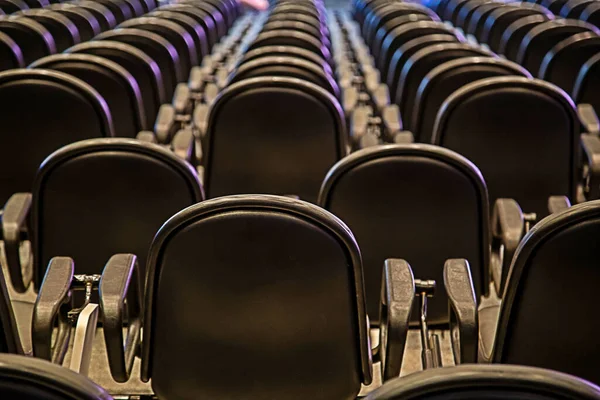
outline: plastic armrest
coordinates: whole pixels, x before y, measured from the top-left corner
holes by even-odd
[[[136,139],[144,142],[153,143],[157,143],[157,140],[155,135],[154,132],[150,131],[141,131],[137,134]]]
[[[54,257],[50,261],[33,310],[32,327],[32,340],[34,355],[61,365],[68,348],[71,330],[68,314],[71,300],[71,285],[74,275],[74,261],[68,257]],[[53,349],[52,347],[52,339],[54,328],[56,322],[58,322],[58,335]]]
[[[585,159],[584,169],[585,189],[584,189],[586,200],[594,200],[600,198],[600,137],[588,134],[581,135],[581,141]]]
[[[175,109],[172,105],[168,104],[164,104],[160,107],[155,124],[154,130],[156,134],[157,141],[160,143],[168,143],[168,142],[176,131],[176,114]]]
[[[175,135],[171,143],[171,147],[173,151],[176,155],[182,159],[187,161],[191,161],[193,151],[194,147],[194,137],[191,129],[180,129]]]
[[[393,142],[399,144],[410,144],[414,143],[414,136],[412,132],[410,131],[400,131],[395,133],[393,137]]]
[[[190,114],[190,107],[191,103],[190,98],[190,90],[186,83],[180,83],[176,86],[172,101],[172,105],[174,108],[176,114]]]
[[[501,295],[505,285],[513,255],[524,233],[524,229],[525,223],[523,213],[518,203],[513,199],[497,199],[495,203],[492,215],[492,260],[491,265],[492,279],[495,285],[497,293]]]
[[[548,209],[550,214],[561,212],[571,207],[571,203],[567,196],[550,196],[548,200]]]
[[[201,67],[195,65],[191,70],[189,75],[188,86],[191,91],[196,93],[201,92],[204,88],[205,80],[205,76]],[[209,57],[208,55],[204,58]]]
[[[380,342],[379,355],[381,360],[382,378],[385,381],[399,376],[407,337],[412,306],[415,296],[414,277],[410,266],[405,260],[397,259],[387,259],[384,264],[383,278],[381,294],[380,315]]]
[[[203,138],[206,134],[208,125],[208,121],[210,112],[210,107],[206,104],[200,104],[195,107],[193,115],[193,121],[194,125],[198,130],[200,138]]]
[[[132,254],[117,254],[110,258],[103,272],[99,287],[101,313],[103,317],[104,335],[111,373],[116,382],[126,382],[129,378],[132,369],[136,351],[140,341],[141,319],[141,283],[139,274],[137,257]],[[128,319],[127,339],[123,338],[124,319],[126,315]]]
[[[452,345],[454,354],[455,364],[473,363],[477,363],[478,333],[478,326],[477,303],[468,261],[464,259],[451,259],[446,261],[444,268],[444,283],[449,301],[449,310],[450,326]]]
[[[4,207],[2,217],[2,229],[6,259],[12,285],[17,292],[22,293],[26,291],[32,280],[33,273],[30,263],[23,265],[21,262],[20,255],[21,233],[27,229],[27,223],[32,201],[32,197],[31,193],[16,193],[10,197]]]
[[[592,105],[583,103],[577,106],[577,113],[580,121],[584,129],[584,131],[590,134],[597,135],[600,133],[600,123],[597,115]]]

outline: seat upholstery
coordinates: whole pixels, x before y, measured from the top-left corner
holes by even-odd
[[[72,76],[59,72],[47,70],[24,70],[18,69],[0,73],[0,114],[4,133],[0,142],[0,146],[4,151],[0,168],[0,202],[5,203],[12,194],[18,192],[29,192],[37,169],[47,155],[65,145],[78,140],[97,137],[109,137],[114,135],[112,121],[107,105],[98,92],[86,83]]]
[[[512,400],[596,400],[600,399],[600,388],[577,377],[545,369],[511,365],[475,365],[471,364],[439,369],[432,369],[417,373],[391,381],[369,395],[364,400],[446,400],[450,399],[485,400],[507,399]]]
[[[263,193],[283,195],[294,195],[311,202],[316,201],[320,185],[330,167],[347,153],[347,135],[340,105],[335,98],[323,89],[311,83],[299,79],[259,77],[241,81],[225,89],[212,108],[209,120],[206,142],[205,181],[207,198],[211,198],[229,194],[254,193]]]
[[[8,354],[0,354],[0,397],[8,399],[37,400],[112,400],[113,398],[103,389],[84,376],[62,367],[41,359]]]
[[[566,196],[571,199],[575,199],[577,179],[577,163],[579,151],[579,127],[573,103],[565,94],[553,85],[540,80],[532,80],[522,77],[493,77],[473,82],[456,91],[445,101],[437,115],[433,131],[432,143],[452,149],[467,157],[480,168],[487,182],[491,205],[499,198],[515,198],[524,212],[535,212],[539,220],[548,214],[547,202],[549,196]]]
[[[371,380],[371,365],[362,281],[362,269],[358,247],[349,229],[333,215],[308,203],[283,197],[256,195],[252,196],[230,196],[206,201],[177,213],[159,231],[150,251],[146,298],[144,338],[142,354],[142,380],[151,379],[157,397],[165,400],[210,398],[229,399],[355,399],[362,383]],[[180,329],[162,329],[166,325]]]
[[[597,360],[600,355],[600,348],[594,345],[600,325],[600,320],[589,317],[596,312],[596,289],[600,280],[600,271],[597,267],[599,255],[597,238],[600,233],[600,201],[590,201],[570,208],[563,212],[551,215],[534,226],[518,247],[511,265],[502,303],[492,358],[492,362],[529,365],[552,369],[572,374],[596,383],[600,383],[600,371],[597,367]]]
[[[17,44],[20,48],[26,65],[41,57],[56,53],[56,46],[53,38],[51,34],[44,26],[32,19],[24,17],[7,17],[0,19],[0,32],[4,33],[11,37]]]
[[[63,148],[48,157],[36,176],[32,204],[32,222],[35,283],[39,286],[50,259],[55,256],[67,255],[74,260],[76,274],[99,274],[110,256],[120,253],[132,253],[138,256],[143,277],[146,255],[154,234],[169,217],[183,208],[203,200],[203,193],[194,169],[170,151],[160,146],[135,140],[114,138],[82,141]]]
[[[433,279],[441,283],[444,261],[459,256],[469,259],[477,295],[487,292],[486,280],[489,256],[488,243],[488,212],[487,193],[483,179],[476,167],[458,154],[436,146],[426,145],[387,145],[365,149],[354,153],[342,160],[331,169],[321,189],[318,204],[341,218],[355,234],[363,255],[368,311],[372,323],[379,323],[379,299],[383,262],[389,258],[401,258],[409,262],[417,279]],[[433,324],[448,323],[447,300],[442,285],[438,284],[438,290],[428,306],[428,321]]]

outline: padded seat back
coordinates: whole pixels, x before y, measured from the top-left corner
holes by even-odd
[[[434,279],[438,283],[435,297],[428,303],[428,322],[435,324],[448,323],[448,303],[443,287],[443,266],[446,260],[458,256],[468,258],[477,294],[487,293],[488,249],[488,201],[485,183],[476,167],[457,153],[432,145],[384,145],[358,151],[343,159],[332,168],[322,186],[318,204],[341,218],[355,234],[363,257],[368,312],[371,323],[378,324],[381,283],[384,261],[389,258],[401,258],[409,262],[417,279]]]
[[[0,116],[3,133],[0,140],[0,147],[4,152],[0,162],[0,201],[3,205],[13,193],[20,192],[30,192],[36,171],[44,159],[52,152],[69,143],[89,138],[114,136],[114,132],[111,118],[107,105],[97,91],[83,81],[69,75],[55,71],[34,69],[28,70],[17,69],[0,73]]]
[[[56,53],[56,46],[53,38],[51,34],[44,26],[32,19],[24,17],[13,16],[0,18],[0,32],[4,33],[13,39],[20,48],[26,65],[28,65],[37,59],[52,54]]]
[[[32,210],[34,269],[36,286],[40,284],[50,259],[59,255],[67,255],[75,261],[75,274],[100,274],[107,260],[115,254],[132,253],[138,256],[140,272],[144,277],[147,253],[155,233],[170,216],[182,209],[203,200],[202,190],[195,171],[172,152],[157,145],[131,139],[110,138],[82,141],[62,148],[48,157],[37,174],[33,192]]]
[[[232,196],[206,201],[177,213],[158,232],[149,254],[148,282],[145,306],[142,379],[151,378],[154,391],[159,398],[282,399],[353,399],[358,394],[361,384],[371,380],[371,364],[359,249],[349,229],[333,215],[306,202],[274,196],[254,195],[250,196]]]
[[[497,53],[502,54],[508,59],[512,61],[516,61],[519,48],[526,34],[534,27],[549,20],[548,17],[542,14],[537,14],[518,19],[509,25],[507,27],[504,31],[499,45],[497,49]]]
[[[70,4],[53,4],[47,8],[65,16],[71,20],[76,26],[78,30],[81,42],[89,41],[90,40],[101,32],[100,24],[97,18],[89,11],[83,8],[74,7]]]
[[[218,33],[215,21],[206,11],[191,5],[181,4],[176,3],[174,4],[168,4],[160,7],[157,11],[176,12],[190,17],[197,21],[203,28],[206,34],[209,49],[211,49],[214,44],[218,42]]]
[[[46,9],[36,10],[28,10],[19,14],[38,22],[42,25],[49,31],[53,38],[55,43],[57,52],[61,52],[70,47],[77,44],[81,41],[77,27],[70,19],[63,15]]]
[[[319,55],[311,51],[299,47],[291,46],[263,46],[265,47],[260,47],[245,53],[239,63],[244,63],[266,56],[275,56],[294,57],[308,61],[310,61],[318,65],[323,69],[332,74],[332,70],[329,64]]]
[[[22,52],[20,48],[14,40],[8,35],[4,33],[0,32],[0,71],[3,71],[12,69],[25,67],[25,63]]]
[[[600,234],[600,201],[591,201],[573,207],[563,212],[551,215],[536,225],[521,242],[513,258],[501,307],[492,362],[529,365],[552,369],[572,374],[596,383],[600,383],[600,373],[596,361],[600,355],[600,347],[594,345],[600,324],[600,319],[589,317],[596,313],[596,294],[600,278],[598,263],[600,252],[597,239]]]
[[[259,77],[241,81],[226,88],[211,109],[206,142],[205,181],[207,197],[211,198],[229,194],[248,193],[263,193],[283,195],[296,195],[307,201],[316,201],[320,185],[330,167],[347,153],[347,135],[341,108],[336,99],[324,89],[300,79]]]
[[[535,212],[539,219],[548,214],[547,202],[549,196],[564,195],[574,201],[576,189],[576,164],[579,157],[579,127],[573,102],[563,92],[553,85],[542,81],[516,77],[495,77],[481,80],[471,83],[454,92],[444,103],[436,118],[432,142],[454,150],[468,158],[479,167],[488,185],[491,205],[499,198],[516,198],[524,212]]]

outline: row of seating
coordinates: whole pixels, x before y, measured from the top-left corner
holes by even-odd
[[[412,326],[420,326],[425,369],[441,366],[437,336],[428,333],[427,324],[450,330],[454,364],[486,361],[532,365],[564,371],[598,383],[594,349],[588,349],[597,328],[595,322],[577,324],[593,312],[593,288],[598,281],[594,241],[599,227],[600,202],[594,201],[572,207],[564,197],[551,197],[540,214],[553,214],[533,227],[521,242],[530,220],[514,200],[498,199],[492,215],[484,175],[468,158],[437,145],[403,144],[376,146],[383,141],[409,142],[396,116],[400,108],[385,101],[385,87],[356,26],[344,12],[328,16],[322,2],[284,0],[274,5],[267,16],[242,19],[184,83],[173,86],[173,103],[161,106],[152,140],[113,138],[84,140],[67,145],[46,158],[35,177],[32,194],[14,194],[3,210],[3,235],[11,279],[21,292],[32,278],[39,294],[34,306],[0,296],[6,350],[59,362],[65,358],[74,316],[78,315],[77,328],[101,322],[111,374],[118,383],[130,380],[136,358],[141,358],[141,380],[150,382],[158,399],[233,398],[355,398],[376,376],[372,363],[378,363],[383,382],[399,376]],[[367,396],[371,399],[463,396],[524,398],[515,381],[542,398],[556,398],[557,393],[584,399],[600,399],[600,390],[593,385],[559,373],[523,367],[499,366],[466,366],[429,371],[392,381]],[[0,357],[0,370],[27,379],[39,371],[52,376],[24,389],[69,392],[76,398],[111,398],[105,391],[85,379],[40,362],[32,369],[30,359]],[[151,142],[171,131],[189,131],[201,145],[204,187],[188,157]],[[85,348],[92,340],[76,331],[70,367],[86,374]],[[503,81],[483,96],[469,92],[483,112],[509,85]],[[33,270],[20,260],[19,248],[26,237],[33,243]],[[353,142],[344,127],[349,121],[353,135],[365,127],[382,129],[357,135],[378,140]],[[70,310],[79,297],[70,291],[85,288],[85,309]],[[526,103],[527,96],[500,98],[501,106]],[[569,265],[583,281],[566,279],[563,265]],[[498,291],[503,303],[485,304],[492,291]],[[525,77],[518,79],[528,93],[535,89]],[[540,129],[538,114],[533,113],[531,130]],[[488,127],[499,119],[483,114]],[[235,195],[256,192],[289,196]],[[503,117],[517,118],[514,105]],[[545,171],[555,179],[561,166]],[[92,289],[99,284],[98,309]],[[410,55],[406,62],[425,67]],[[472,392],[475,382],[481,382],[483,390]],[[551,191],[537,195],[545,203]],[[34,337],[22,348],[28,332]],[[553,111],[570,104],[567,98]],[[565,331],[564,324],[580,329]],[[365,148],[348,155],[351,148]]]

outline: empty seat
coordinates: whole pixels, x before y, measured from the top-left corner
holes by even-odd
[[[511,75],[532,77],[526,70],[514,63],[497,58],[487,57],[464,57],[445,62],[430,70],[420,83],[414,102],[414,106],[412,110],[412,115],[405,115],[404,122],[414,133],[416,141],[431,143],[435,119],[445,100],[455,91],[467,84],[478,80],[496,76],[504,76]]]
[[[367,396],[365,400],[407,400],[428,399],[437,400],[453,398],[486,400],[507,399],[561,400],[566,398],[574,400],[600,400],[600,388],[577,377],[545,369],[510,365],[463,365],[455,367],[428,370],[390,381],[379,389]]]
[[[4,33],[11,37],[17,44],[21,50],[26,65],[44,56],[56,53],[56,46],[53,38],[51,34],[44,26],[32,19],[24,17],[12,16],[0,19],[0,32]]]
[[[139,86],[144,104],[145,112],[148,126],[152,126],[160,105],[166,102],[165,90],[161,71],[155,61],[142,51],[135,47],[127,44],[114,41],[102,40],[82,43],[71,48],[66,52],[73,53],[79,53],[95,55],[109,59],[117,63],[126,69],[136,80]]]
[[[256,37],[256,38],[248,48],[248,51],[261,47],[266,46],[289,45],[299,47],[314,52],[322,57],[326,60],[331,63],[331,56],[330,52],[319,40],[308,34],[289,30],[279,30],[277,31],[263,32]]]
[[[547,202],[549,195],[566,196],[574,202],[577,184],[577,167],[580,142],[578,123],[573,103],[560,89],[546,82],[519,77],[497,77],[484,79],[465,85],[446,99],[437,116],[433,131],[432,143],[452,149],[467,157],[480,168],[487,182],[492,204],[497,198],[506,197],[515,198],[526,212],[535,212],[539,218],[548,214]]]
[[[113,398],[102,388],[84,376],[65,368],[40,359],[15,355],[0,354],[0,395],[4,398],[35,400],[112,400]]]
[[[598,95],[600,88],[600,69],[600,55],[597,54],[592,57],[583,65],[578,74],[573,90],[572,97],[576,104],[588,103],[592,105],[596,111],[600,110],[600,99]]]
[[[520,45],[526,34],[534,27],[544,22],[549,20],[547,16],[543,14],[537,14],[521,18],[508,25],[503,33],[499,46],[498,44],[497,52],[504,55],[508,59],[512,61],[516,61]]]
[[[99,274],[107,260],[113,255],[120,252],[133,252],[139,255],[142,277],[145,270],[145,261],[149,246],[157,230],[173,213],[203,200],[202,188],[192,167],[169,150],[158,145],[130,139],[111,138],[82,141],[62,148],[49,156],[37,173],[31,199],[31,215],[32,227],[29,233],[33,248],[34,270],[34,283],[39,287],[50,259],[58,255],[67,255],[74,259],[76,274]],[[27,215],[29,208],[27,204],[22,204],[21,215]]]
[[[88,138],[114,136],[111,117],[105,102],[96,90],[83,81],[63,73],[46,70],[23,70],[19,69],[0,73],[0,113],[3,124],[2,147],[5,151],[2,161],[0,178],[1,186],[0,197],[3,203],[15,192],[30,192],[36,170],[48,154],[69,143]]]
[[[204,56],[209,54],[209,46],[204,24],[199,23],[196,19],[182,13],[160,10],[151,12],[146,16],[151,17],[157,17],[172,21],[184,27],[193,38],[198,55],[200,61]]]
[[[266,56],[291,56],[313,62],[330,73],[332,73],[330,65],[318,54],[302,48],[293,46],[263,46],[244,53],[239,63],[244,63],[250,61]]]
[[[111,10],[104,5],[98,2],[84,0],[77,2],[77,5],[72,4],[63,4],[66,6],[71,6],[81,8],[91,13],[95,16],[98,21],[100,25],[101,31],[103,31],[114,28],[117,24],[117,20],[115,16]]]
[[[227,194],[246,193],[265,193],[285,195],[295,195],[312,202],[316,201],[320,184],[329,168],[347,153],[347,135],[340,105],[335,98],[324,89],[305,81],[292,78],[275,78],[261,77],[241,81],[226,88],[212,107],[207,134],[205,156],[205,182],[207,197],[211,198]]]
[[[55,43],[57,52],[62,52],[67,48],[79,43],[81,40],[77,26],[67,17],[51,10],[43,9],[39,9],[35,10],[29,10],[21,12],[19,15],[23,15],[30,19],[37,21],[49,31]]]
[[[176,12],[194,18],[197,22],[201,24],[206,34],[209,49],[212,49],[212,46],[217,43],[219,36],[215,20],[211,15],[204,10],[191,5],[181,4],[168,4],[160,7],[157,11]]]
[[[8,35],[0,32],[0,71],[3,71],[12,69],[25,67],[25,62],[22,51],[15,41]]]
[[[318,204],[341,218],[355,234],[363,257],[368,313],[372,323],[379,324],[379,301],[383,262],[389,258],[403,258],[411,264],[416,278],[426,280],[433,279],[441,284],[444,261],[461,253],[470,260],[477,296],[488,291],[487,283],[489,256],[487,191],[484,180],[475,166],[457,153],[432,145],[386,145],[360,150],[343,159],[330,170],[322,186]],[[428,322],[435,324],[448,323],[447,302],[443,289],[428,303]]]
[[[83,8],[75,7],[71,4],[54,4],[47,8],[68,17],[77,27],[81,41],[88,41],[101,32],[100,24],[97,18],[89,11]]]
[[[31,65],[31,68],[49,69],[66,73],[78,78],[94,87],[106,102],[113,122],[115,136],[135,138],[138,132],[151,128],[147,124],[145,112],[140,90],[136,80],[127,70],[116,63],[104,58],[86,54],[59,54],[42,58]]]

